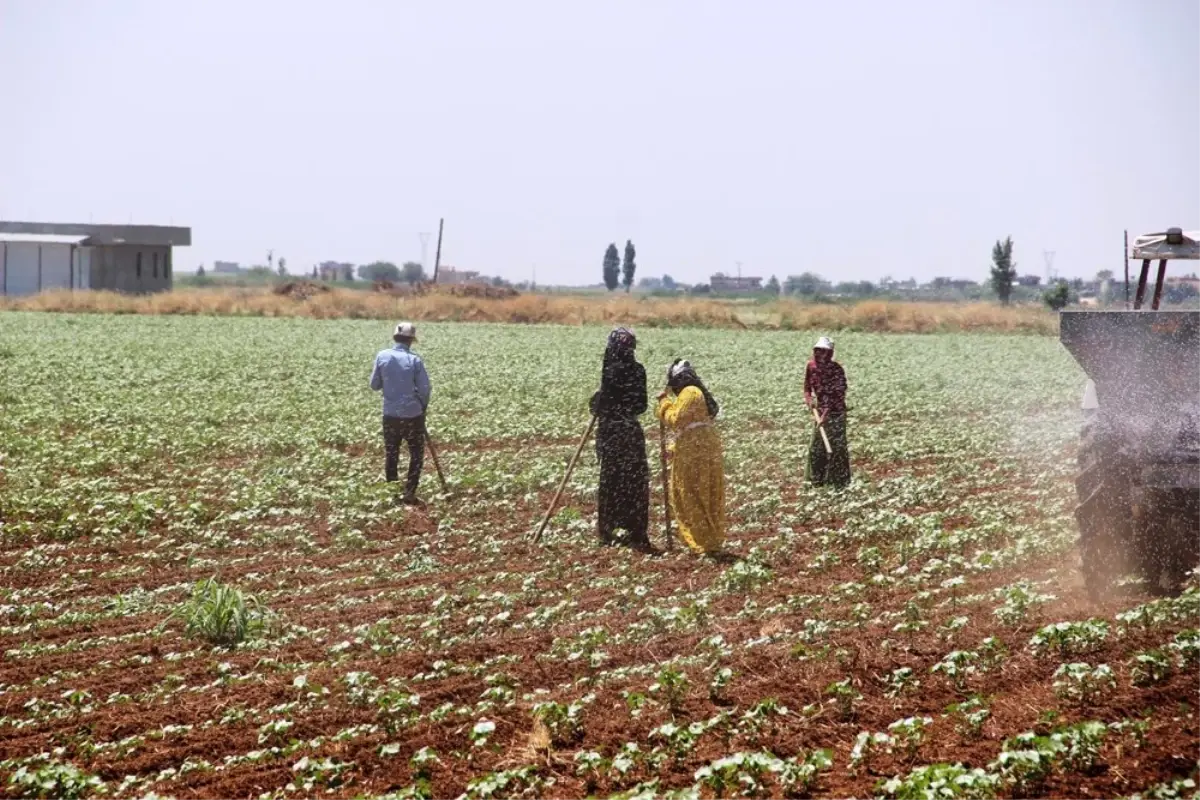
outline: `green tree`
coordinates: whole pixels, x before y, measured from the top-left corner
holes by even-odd
[[[1169,283],[1166,286],[1164,298],[1167,303],[1178,304],[1183,304],[1190,303],[1200,296],[1200,290],[1198,290],[1194,282],[1194,275],[1191,280],[1186,280]]]
[[[196,273],[198,277],[204,277],[206,273],[202,263],[198,268],[197,273]]]
[[[820,276],[811,272],[805,272],[798,276],[788,276],[786,286],[788,293],[806,296],[814,296],[829,290],[829,283]]]
[[[627,240],[624,250],[624,256],[622,266],[622,270],[623,284],[628,294],[633,283],[636,267],[635,258],[636,252],[631,240]]]
[[[281,278],[288,275],[286,267],[286,257],[280,257],[278,261],[278,273]]]
[[[360,278],[369,282],[384,281],[399,282],[402,278],[401,270],[394,263],[379,261],[360,266],[356,269]]]
[[[617,250],[615,243],[610,243],[606,251],[603,263],[603,278],[606,288],[610,291],[615,290],[619,284],[620,257]]]
[[[1105,269],[1098,271],[1096,275],[1096,279],[1098,282],[1102,282],[1106,280],[1113,280],[1114,274],[1112,270]]]
[[[1046,290],[1043,294],[1043,300],[1048,307],[1055,312],[1060,311],[1069,303],[1070,295],[1070,289],[1068,285],[1065,281],[1058,281],[1054,286]]]
[[[411,262],[405,262],[401,268],[401,279],[410,284],[416,284],[424,281],[426,277],[421,263]]]
[[[1002,303],[1006,305],[1010,302],[1013,282],[1016,277],[1016,265],[1012,259],[1013,242],[1010,235],[1004,242],[997,241],[994,246],[992,256],[991,279],[992,287]]]
[[[767,293],[778,296],[781,291],[781,286],[776,276],[772,275],[767,283],[766,288]]]
[[[876,294],[876,286],[869,281],[847,281],[838,283],[834,288],[836,293],[842,295],[860,297],[868,297]]]
[[[669,275],[664,274],[662,277],[662,288],[669,290],[673,290],[677,288],[676,281]]]

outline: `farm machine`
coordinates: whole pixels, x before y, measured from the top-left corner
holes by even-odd
[[[1200,563],[1200,310],[1160,310],[1169,259],[1200,259],[1200,233],[1173,229],[1138,237],[1127,251],[1124,309],[1064,311],[1060,318],[1060,341],[1088,375],[1083,396],[1076,516],[1084,582],[1095,599],[1123,575],[1137,575],[1152,592],[1171,593],[1178,591],[1188,572]],[[1131,303],[1128,256],[1142,262]],[[1152,299],[1146,304],[1150,272],[1153,261],[1158,261]]]

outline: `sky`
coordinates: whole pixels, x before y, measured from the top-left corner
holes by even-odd
[[[1059,275],[1076,277],[1122,266],[1121,234],[1200,227],[1200,4],[1195,0],[602,0],[338,0],[0,0],[0,72],[6,90],[0,120],[0,219],[188,225],[194,244],[175,253],[177,271],[220,260],[263,264],[270,249],[295,272],[323,261],[421,260],[420,232],[431,232],[426,263],[432,268],[439,217],[446,220],[441,264],[545,284],[598,284],[606,245],[634,241],[640,275],[704,282],[713,272],[779,277],[813,270],[832,280],[986,278],[993,243],[1011,234],[1019,272],[1045,275],[1047,250]]]

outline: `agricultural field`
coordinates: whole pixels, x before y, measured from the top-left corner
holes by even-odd
[[[441,494],[430,458],[421,484],[426,508],[401,507],[383,481],[378,398],[367,387],[372,355],[389,342],[386,321],[4,313],[0,320],[0,791],[16,797],[731,797],[735,796],[1024,797],[1193,796],[1200,738],[1200,589],[1158,600],[1127,584],[1093,605],[1080,582],[1071,508],[1081,373],[1054,338],[1037,336],[842,334],[836,343],[848,375],[854,485],[840,493],[806,487],[802,469],[810,431],[798,388],[813,333],[640,329],[639,352],[655,391],[672,357],[689,357],[721,403],[732,560],[701,559],[676,548],[657,557],[594,544],[595,451],[587,449],[540,547],[528,542],[586,425],[586,401],[598,383],[605,327],[421,324],[419,346],[435,384],[430,426],[451,490]],[[663,544],[655,421],[645,415],[655,486],[653,539]]]

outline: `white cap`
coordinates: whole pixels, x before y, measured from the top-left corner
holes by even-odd
[[[410,322],[401,322],[396,327],[394,331],[395,336],[416,340],[416,329],[414,324]]]
[[[823,336],[819,338],[814,347],[814,349],[820,349],[833,350],[834,346],[831,339]]]

